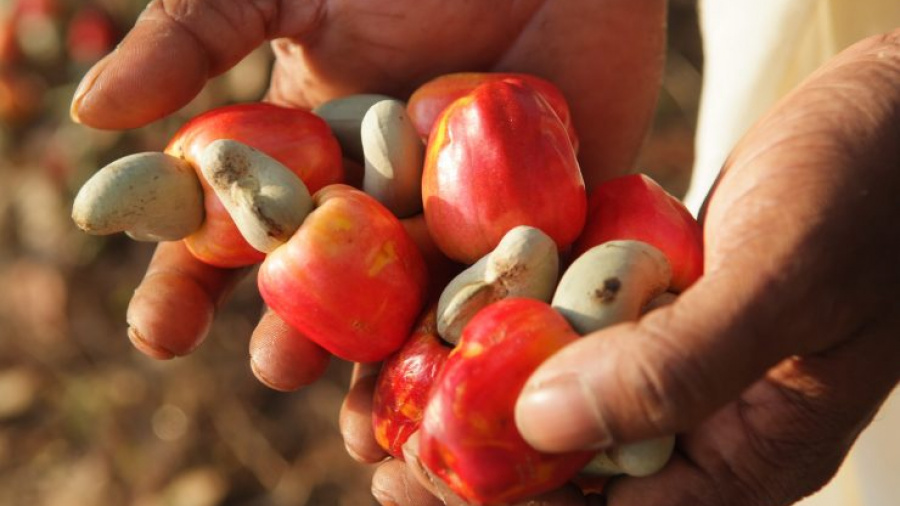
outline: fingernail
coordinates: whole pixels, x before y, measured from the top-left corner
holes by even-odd
[[[274,390],[286,392],[295,390],[295,388],[291,388],[287,386],[278,384],[269,379],[264,371],[265,370],[258,362],[258,358],[251,352],[250,359],[250,367],[252,372],[257,379],[259,381],[264,385]]]
[[[70,107],[70,116],[73,121],[77,123],[81,123],[80,112],[88,96],[93,89],[96,82],[105,69],[107,58],[104,58],[94,65],[82,79],[75,91]]]
[[[611,446],[613,442],[595,400],[588,387],[577,374],[561,374],[527,387],[519,397],[515,410],[515,419],[521,434],[528,443],[541,451],[560,452],[590,449],[601,449]]]
[[[374,488],[370,491],[378,503],[382,506],[397,506],[398,504],[394,499],[394,498],[382,490]]]
[[[176,355],[176,354],[160,346],[150,343],[136,327],[132,325],[130,325],[127,330],[127,334],[133,346],[146,355],[159,360],[166,360],[173,359]]]
[[[88,79],[89,76],[85,76],[80,83],[75,92],[70,107],[70,118],[77,123],[81,123],[79,115],[79,110],[86,94],[90,91],[93,81]]]

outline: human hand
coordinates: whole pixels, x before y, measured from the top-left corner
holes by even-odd
[[[705,275],[671,306],[654,311],[639,321],[595,333],[567,347],[543,364],[531,378],[517,404],[517,425],[528,442],[545,452],[601,447],[668,434],[680,434],[675,457],[661,473],[647,478],[615,478],[606,490],[608,505],[731,505],[789,504],[817,490],[834,474],[853,442],[900,379],[900,308],[895,295],[900,283],[895,251],[900,245],[900,231],[889,223],[900,213],[900,147],[900,88],[900,31],[864,41],[836,57],[780,103],[750,131],[733,152],[704,209]]]
[[[588,184],[629,171],[651,116],[660,76],[663,44],[664,1],[657,0],[635,3],[525,1],[500,4],[396,1],[379,3],[377,9],[362,1],[232,2],[224,0],[152,0],[122,44],[86,74],[72,103],[72,117],[85,125],[110,129],[138,127],[172,113],[196,95],[209,78],[224,72],[264,41],[271,39],[276,59],[267,101],[290,106],[311,107],[338,96],[359,92],[375,92],[404,97],[424,81],[441,74],[467,69],[528,72],[553,80],[569,98],[573,118],[583,146],[580,156]],[[181,243],[161,244],[128,309],[129,335],[136,346],[157,359],[187,354],[204,339],[217,307],[246,270],[225,270],[202,264],[187,253]],[[323,372],[329,355],[293,330],[272,313],[265,314],[251,340],[251,364],[258,378],[274,388],[290,391],[314,380]]]
[[[607,505],[734,505],[789,504],[818,489],[833,475],[854,440],[899,380],[898,311],[895,295],[900,280],[893,252],[900,244],[900,231],[882,225],[899,212],[900,158],[896,140],[900,132],[900,92],[894,85],[900,77],[900,33],[868,40],[842,53],[771,111],[735,149],[705,211],[707,274],[672,306],[655,311],[637,323],[608,329],[576,342],[546,362],[533,377],[519,401],[517,417],[521,433],[535,446],[548,452],[600,447],[678,432],[678,447],[672,462],[659,474],[646,478],[616,478],[605,489]],[[375,377],[363,375],[353,385],[341,416],[346,445],[362,460],[377,461],[385,456],[367,433],[364,421]],[[415,467],[388,460],[377,469],[372,489],[383,504],[426,504],[427,479],[416,478]]]

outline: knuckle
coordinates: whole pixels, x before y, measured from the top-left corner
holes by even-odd
[[[627,381],[633,390],[635,396],[633,400],[652,428],[658,434],[671,434],[683,429],[706,413],[703,407],[709,404],[709,394],[712,384],[707,380],[705,369],[695,356],[683,352],[673,341],[650,327],[644,327],[641,338],[646,341],[637,348],[638,352],[631,358]]]

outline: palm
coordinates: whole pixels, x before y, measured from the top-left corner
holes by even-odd
[[[367,2],[334,3],[318,10],[308,24],[311,28],[296,36],[277,40],[274,44],[279,64],[275,71],[277,97],[286,102],[309,106],[334,97],[353,93],[374,91],[401,96],[408,95],[414,87],[437,75],[462,70],[489,70],[495,68],[511,50],[512,42],[522,37],[524,44],[534,34],[528,23],[545,7],[541,1],[530,0],[499,5],[476,2],[461,3],[400,1],[374,6]]]

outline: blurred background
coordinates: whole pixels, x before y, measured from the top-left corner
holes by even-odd
[[[337,428],[337,417],[351,366],[334,360],[325,378],[308,388],[291,394],[274,392],[257,383],[249,369],[247,341],[262,306],[251,278],[243,283],[220,313],[206,342],[191,356],[162,363],[135,352],[126,336],[125,309],[154,248],[121,236],[98,238],[81,233],[68,218],[72,199],[79,186],[98,168],[128,153],[162,149],[173,132],[188,118],[220,104],[257,100],[265,90],[271,58],[268,48],[261,48],[233,70],[211,82],[197,99],[173,117],[136,130],[121,132],[95,131],[70,122],[68,105],[80,78],[95,61],[111,50],[144,7],[144,0],[0,0],[0,505],[137,505],[141,506],[284,505],[374,505],[369,490],[371,469],[353,462],[345,453]],[[676,195],[683,195],[689,178],[702,63],[694,0],[670,0],[670,42],[665,78],[654,127],[639,165]]]

